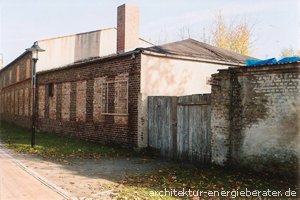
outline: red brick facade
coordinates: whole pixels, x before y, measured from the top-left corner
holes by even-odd
[[[18,58],[0,71],[0,119],[6,121],[13,122],[18,125],[29,128],[31,123],[31,116],[32,110],[31,103],[32,99],[31,84],[31,53],[24,53]]]
[[[132,148],[137,147],[138,128],[138,95],[140,91],[140,70],[141,56],[137,54],[134,60],[131,54],[123,54],[99,60],[77,64],[64,68],[39,73],[37,76],[38,116],[37,125],[39,130],[51,132],[52,131],[66,135],[74,136],[82,139],[95,141],[103,143],[113,143],[122,145],[124,147]]]

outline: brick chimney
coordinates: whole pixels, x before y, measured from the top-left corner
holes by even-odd
[[[125,4],[122,5],[118,7],[117,26],[117,53],[121,53],[123,52],[132,50],[138,47],[139,47],[139,7],[135,5]]]

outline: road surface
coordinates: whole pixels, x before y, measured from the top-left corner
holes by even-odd
[[[61,200],[65,198],[56,192],[45,185],[28,173],[21,168],[18,164],[14,162],[12,158],[2,151],[0,151],[0,200]]]

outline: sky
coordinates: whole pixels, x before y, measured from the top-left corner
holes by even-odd
[[[300,0],[212,0],[208,1],[192,0],[117,0],[110,1],[100,0],[0,0],[0,54],[3,54],[3,61],[5,66],[16,58],[32,45],[34,41],[61,36],[85,32],[112,27],[116,27],[117,19],[117,7],[125,3],[134,4],[140,6],[140,37],[153,42],[171,42],[181,40],[180,31],[183,27],[190,32],[190,37],[197,40],[202,40],[204,28],[207,36],[208,35],[214,20],[214,16],[221,11],[225,19],[229,21],[234,20],[247,19],[249,24],[253,25],[252,40],[252,46],[249,54],[254,57],[262,59],[275,57],[279,58],[282,49],[287,48],[300,49]]]

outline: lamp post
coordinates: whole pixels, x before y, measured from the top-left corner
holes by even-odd
[[[32,92],[33,96],[32,103],[32,128],[31,143],[31,147],[34,148],[35,142],[35,124],[36,106],[36,65],[38,58],[38,52],[42,52],[46,50],[42,49],[38,46],[38,42],[37,41],[29,48],[25,50],[28,51],[32,52]]]

